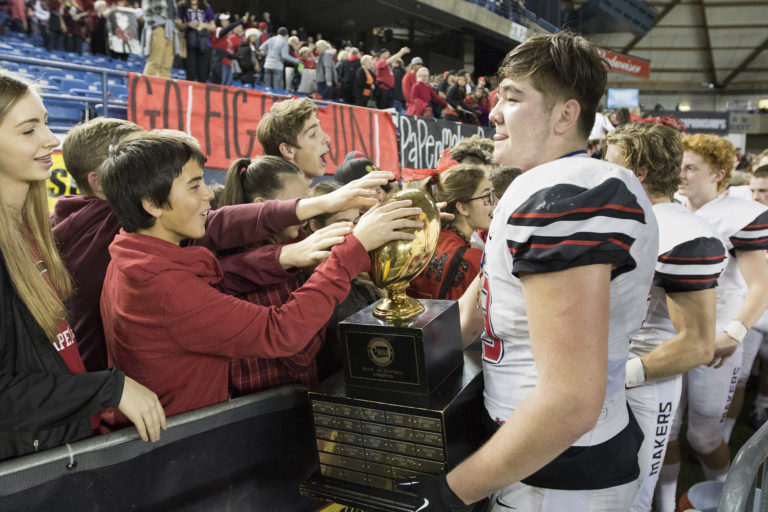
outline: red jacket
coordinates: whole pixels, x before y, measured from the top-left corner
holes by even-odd
[[[343,243],[334,247],[328,260],[319,266],[304,286],[294,292],[289,300],[281,307],[263,307],[223,293],[214,287],[221,281],[222,271],[219,262],[209,250],[201,247],[181,247],[154,237],[121,231],[109,248],[112,259],[107,272],[101,299],[101,309],[110,363],[157,394],[168,416],[227,400],[228,363],[231,358],[255,357],[272,358],[291,356],[302,349],[309,338],[327,322],[336,306],[348,295],[352,278],[370,267],[368,253],[352,234]]]
[[[407,291],[408,295],[417,298],[455,300],[460,298],[480,271],[481,267],[482,250],[468,247],[465,241],[457,234],[450,230],[443,229],[440,234],[436,251],[428,266],[411,283]],[[466,249],[459,259],[454,272],[449,273],[454,256],[461,247]],[[439,292],[446,281],[445,296],[440,296]]]
[[[87,371],[98,371],[107,369],[107,356],[99,305],[104,280],[110,260],[108,248],[120,229],[120,225],[108,202],[97,197],[76,195],[62,197],[57,201],[52,215],[53,235],[65,265],[73,277],[75,292],[68,305],[70,320],[78,342],[78,347]],[[206,223],[206,234],[204,238],[194,242],[214,250],[233,248],[263,241],[269,234],[300,222],[295,214],[296,200],[224,207],[209,212]],[[279,282],[290,276],[279,264],[280,246],[270,245],[262,248],[251,256],[251,277],[257,282],[267,285]]]
[[[403,77],[401,83],[401,87],[406,103],[410,101],[410,96],[413,85],[417,81],[415,72],[409,70]]]
[[[417,82],[412,85],[410,96],[410,101],[407,106],[407,115],[411,115],[422,116],[425,110],[430,104],[432,100],[443,106],[447,106],[447,101],[438,95],[432,87],[428,84]]]

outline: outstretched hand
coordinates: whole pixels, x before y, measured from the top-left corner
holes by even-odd
[[[377,198],[378,194],[377,188],[388,183],[391,180],[395,178],[394,174],[388,171],[372,171],[365,176],[356,180],[352,181],[335,191],[323,196],[326,200],[326,213],[333,213],[344,210],[357,207],[370,207],[375,206],[378,202]]]
[[[155,442],[160,439],[160,430],[167,430],[166,419],[164,411],[156,394],[144,386],[129,377],[125,376],[124,388],[118,408],[136,427],[142,440]]]
[[[285,268],[302,268],[315,266],[324,261],[330,256],[330,250],[333,246],[343,242],[346,235],[352,231],[353,224],[349,222],[337,222],[316,231],[301,241],[283,246],[279,259],[281,265]]]

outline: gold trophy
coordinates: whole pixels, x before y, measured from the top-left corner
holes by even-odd
[[[436,249],[441,228],[439,213],[434,201],[427,193],[418,188],[408,188],[392,195],[386,202],[402,200],[412,200],[412,206],[422,208],[418,218],[425,225],[412,231],[417,237],[413,240],[394,240],[371,252],[371,273],[373,282],[379,287],[386,289],[388,296],[377,304],[373,311],[375,317],[387,320],[406,320],[417,316],[425,311],[425,307],[416,299],[407,296],[405,291],[411,280],[418,276],[429,263]]]

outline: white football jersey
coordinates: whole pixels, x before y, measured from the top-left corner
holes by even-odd
[[[532,352],[524,299],[519,278],[519,273],[552,272],[593,264],[610,263],[613,267],[610,291],[609,359],[605,409],[616,413],[602,414],[595,427],[576,442],[575,446],[592,446],[610,439],[628,425],[624,391],[625,363],[628,353],[630,335],[639,328],[645,316],[658,248],[658,229],[651,205],[638,180],[632,172],[611,163],[589,158],[583,153],[547,163],[530,170],[517,178],[506,192],[494,212],[485,249],[483,299],[486,322],[483,344],[485,404],[491,419],[506,421],[536,385],[537,371]],[[590,297],[581,297],[578,290],[561,290],[570,298],[589,301]]]
[[[743,251],[768,249],[768,207],[754,201],[737,198],[726,194],[721,194],[697,210],[695,214],[701,216],[716,229],[731,256],[735,250]],[[718,324],[730,321],[736,315],[747,292],[747,288],[735,258],[731,257],[720,277],[717,290],[718,302],[717,316]]]
[[[666,298],[666,293],[689,292],[714,288],[721,273],[725,267],[727,259],[726,249],[715,229],[701,217],[691,213],[681,204],[674,202],[653,205],[653,210],[659,226],[659,248],[649,306],[645,321],[639,331],[632,336],[630,351],[633,356],[641,356],[675,335],[676,331],[670,319]]]

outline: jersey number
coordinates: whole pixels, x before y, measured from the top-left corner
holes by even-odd
[[[488,284],[488,280],[486,276],[483,281],[482,291],[484,296],[484,310],[485,336],[482,337],[483,345],[483,359],[490,363],[498,364],[501,360],[503,356],[503,344],[501,340],[494,335],[490,319],[490,314],[491,296]]]

